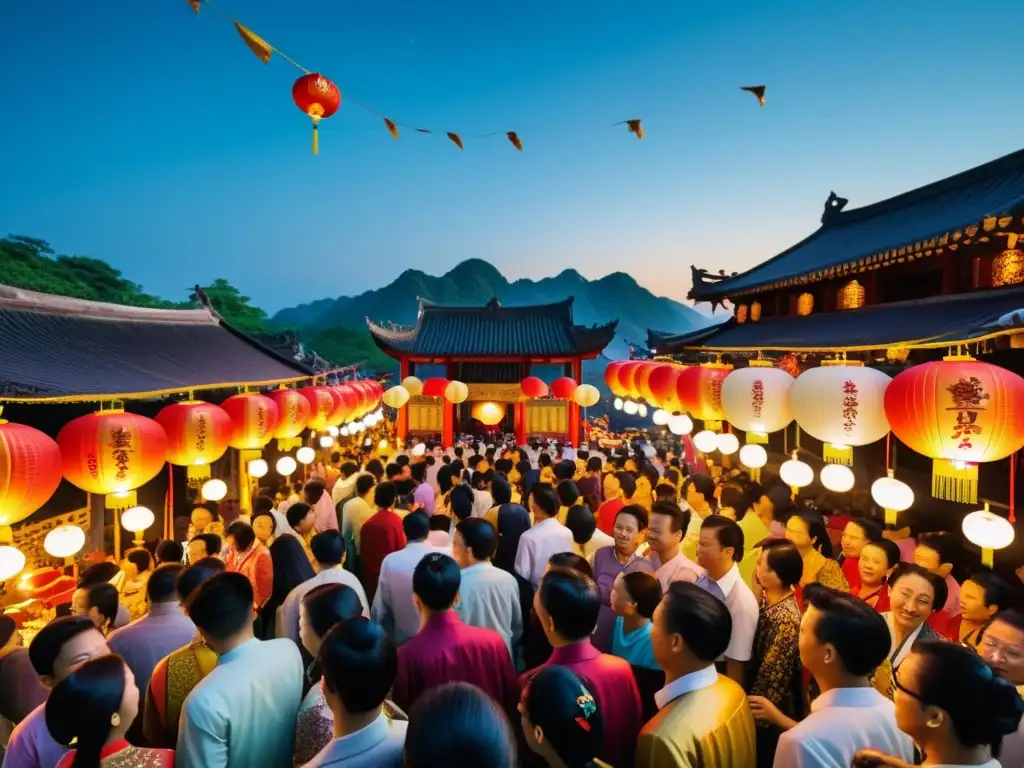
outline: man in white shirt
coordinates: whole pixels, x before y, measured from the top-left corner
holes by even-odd
[[[453,556],[461,569],[461,583],[456,612],[466,625],[493,629],[503,637],[513,659],[523,631],[523,622],[518,583],[513,575],[492,565],[491,560],[497,548],[498,534],[490,522],[477,518],[470,518],[457,524],[452,551]]]
[[[891,638],[883,618],[858,598],[810,583],[802,593],[807,606],[801,621],[799,643],[801,661],[818,683],[821,693],[811,704],[811,715],[781,735],[774,759],[774,768],[847,768],[858,750],[870,748],[912,764],[914,756],[913,742],[896,725],[894,705],[871,686],[869,676],[888,656]]]
[[[260,641],[253,636],[253,589],[248,579],[240,573],[222,572],[209,578],[190,596],[187,606],[190,616],[206,643],[219,657],[217,665],[189,694],[182,709],[176,753],[176,765],[180,768],[225,768],[229,766],[283,766],[291,764],[295,734],[295,724],[302,693],[304,671],[298,646],[286,639]]]
[[[360,534],[363,524],[373,516],[377,511],[373,503],[376,485],[376,481],[372,474],[364,473],[357,478],[355,486],[355,495],[343,505],[342,514],[342,534],[347,546],[347,551],[358,553],[360,549]]]
[[[310,545],[316,564],[317,575],[294,588],[288,595],[277,611],[275,637],[280,638],[291,638],[297,646],[301,646],[299,627],[299,617],[302,598],[312,589],[323,584],[338,583],[352,588],[358,596],[363,607],[363,616],[369,616],[369,604],[363,587],[356,576],[343,568],[345,556],[345,545],[341,535],[336,529],[315,534]]]
[[[363,474],[366,474],[365,470],[360,471],[355,462],[347,461],[340,466],[340,476],[335,483],[331,493],[332,500],[335,505],[349,500],[355,494],[355,485],[358,477]]]
[[[754,637],[759,617],[759,606],[752,592],[740,575],[737,564],[743,557],[743,531],[735,521],[721,516],[712,516],[705,519],[701,529],[697,551],[698,564],[707,570],[706,578],[716,583],[724,595],[724,601],[732,619],[731,641],[724,654],[726,674],[741,685],[745,683],[745,664],[751,659]],[[698,586],[705,586],[698,580]]]
[[[524,532],[520,538],[515,563],[516,572],[531,583],[536,590],[539,586],[550,557],[555,554],[575,551],[572,532],[557,520],[560,503],[557,495],[552,488],[542,486],[534,489],[531,495],[531,510],[534,521],[533,527]]]
[[[401,521],[407,544],[404,548],[386,555],[382,561],[380,577],[371,610],[371,618],[383,626],[395,644],[400,645],[418,633],[420,626],[420,617],[413,603],[412,579],[415,568],[423,557],[431,553],[448,551],[426,543],[429,533],[429,517],[420,509],[405,516]]]

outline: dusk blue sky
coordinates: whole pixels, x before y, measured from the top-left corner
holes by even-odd
[[[184,0],[36,1],[0,6],[0,235],[11,232],[47,238],[57,251],[105,258],[152,293],[181,299],[192,284],[224,276],[269,311],[304,301],[377,288],[410,266],[438,275],[469,256],[490,260],[510,278],[550,276],[570,266],[591,278],[622,269],[656,293],[682,299],[689,287],[689,264],[743,271],[812,232],[830,189],[861,206],[1018,149],[1024,144],[1024,104],[1019,95],[1024,4],[1017,0],[971,4],[949,0],[867,0],[857,3],[676,0],[637,3],[606,0],[443,0],[432,2],[339,0],[217,0],[255,31],[308,67],[331,77],[345,94],[403,122],[470,135],[516,129],[526,150],[518,154],[503,137],[467,142],[463,153],[441,136],[404,135],[394,142],[378,119],[347,102],[321,129],[321,155],[311,156],[309,122],[291,102],[290,87],[299,73],[279,58],[264,66],[245,48],[230,23],[207,7],[197,18]],[[648,135],[639,142],[614,122],[641,117]],[[737,87],[761,82],[769,86],[765,109]]]

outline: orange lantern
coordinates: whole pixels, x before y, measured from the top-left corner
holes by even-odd
[[[164,466],[168,441],[164,428],[154,420],[118,409],[94,413],[74,419],[62,428],[55,439],[60,449],[65,479],[86,492],[106,496],[107,508],[127,509],[137,504],[135,490],[156,476]]]
[[[933,496],[963,503],[976,503],[977,497],[978,463],[1002,459],[1024,447],[1024,379],[1008,370],[964,356],[952,356],[942,360],[914,366],[898,374],[887,387],[884,397],[884,409],[893,433],[912,450],[933,459]]]
[[[278,419],[272,435],[277,441],[278,450],[286,451],[301,444],[299,436],[306,427],[311,411],[310,402],[295,389],[278,389],[268,393],[268,397],[276,404],[278,412]]]
[[[523,396],[529,399],[536,399],[545,397],[548,393],[548,385],[536,376],[530,376],[521,380],[520,387]]]
[[[633,379],[634,396],[649,403],[653,403],[653,395],[649,386],[649,380],[654,371],[656,371],[661,364],[652,362],[642,362],[637,368]]]
[[[605,382],[611,392],[618,397],[628,397],[627,391],[621,386],[619,376],[621,368],[625,365],[627,361],[617,361],[609,364],[605,370]]]
[[[552,382],[550,389],[552,396],[557,399],[564,400],[572,399],[575,392],[578,386],[577,382],[573,379],[569,377],[561,377]]]
[[[39,430],[20,424],[12,424],[0,418],[0,527],[9,526],[24,519],[40,508],[53,495],[60,483],[62,475],[60,450],[57,443]]]
[[[296,391],[307,399],[311,408],[307,426],[314,430],[324,430],[330,425],[332,416],[338,407],[341,399],[337,393],[331,388],[326,386],[307,386]]]
[[[359,395],[352,383],[346,383],[331,387],[339,399],[338,409],[331,414],[330,424],[338,425],[352,419],[356,414],[359,403]]]
[[[683,409],[678,397],[676,389],[679,376],[685,368],[669,363],[664,363],[657,366],[651,373],[647,381],[647,385],[652,397],[652,403],[671,414],[681,412]]]
[[[625,393],[623,397],[633,398],[637,396],[635,385],[636,376],[641,365],[643,365],[643,361],[635,361],[631,360],[624,363],[618,372],[618,378],[620,387]]]
[[[298,78],[294,84],[292,90],[293,99],[298,107],[311,118],[313,128],[312,151],[314,155],[318,154],[318,124],[321,119],[328,118],[335,114],[341,105],[342,97],[339,89],[333,82],[318,73],[311,73]]]
[[[222,408],[207,402],[190,400],[167,405],[156,415],[155,420],[164,430],[168,438],[167,461],[172,464],[187,467],[187,474],[190,484],[196,485],[210,477],[209,465],[221,457],[226,452],[233,428],[232,420]]]
[[[720,430],[724,414],[722,410],[721,395],[722,384],[733,367],[717,363],[710,363],[684,369],[677,378],[676,385],[677,396],[684,410],[688,412],[692,418],[704,421],[707,430]]]
[[[253,392],[235,395],[224,401],[221,406],[231,419],[233,426],[232,434],[229,445],[233,448],[245,451],[262,449],[273,437],[279,419],[278,408],[274,400],[261,394]]]

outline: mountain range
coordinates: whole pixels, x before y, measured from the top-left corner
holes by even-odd
[[[367,334],[365,322],[367,317],[378,322],[391,321],[400,324],[415,325],[419,297],[443,305],[482,306],[496,296],[506,307],[556,302],[574,296],[574,321],[581,325],[602,324],[618,318],[617,336],[605,353],[613,359],[627,356],[629,343],[645,346],[649,328],[680,333],[710,324],[710,318],[692,308],[667,298],[655,296],[626,273],[616,272],[596,280],[589,280],[569,268],[555,276],[538,280],[522,279],[510,282],[491,263],[478,259],[470,259],[459,264],[442,276],[432,276],[418,270],[408,269],[386,286],[357,295],[319,300],[280,311],[270,319],[274,326],[309,332],[315,338],[328,329],[342,327]]]

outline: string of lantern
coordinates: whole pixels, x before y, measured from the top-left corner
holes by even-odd
[[[197,15],[204,6],[216,12],[232,24],[245,46],[264,64],[269,64],[275,55],[302,73],[292,86],[292,97],[297,107],[312,120],[312,154],[319,154],[319,122],[335,115],[342,105],[343,97],[338,85],[321,73],[308,69],[220,7],[212,0],[185,0]],[[357,107],[381,120],[389,134],[396,140],[400,137],[400,129],[406,129],[421,135],[443,135],[462,152],[466,140],[504,138],[518,151],[523,151],[523,143],[517,130],[498,130],[470,136],[460,131],[431,128],[395,120],[367,104],[346,96],[347,100]],[[612,124],[612,127],[625,126],[629,134],[641,140],[646,136],[642,118],[630,118]],[[762,107],[766,104],[766,85],[741,86],[740,90],[751,93]]]

